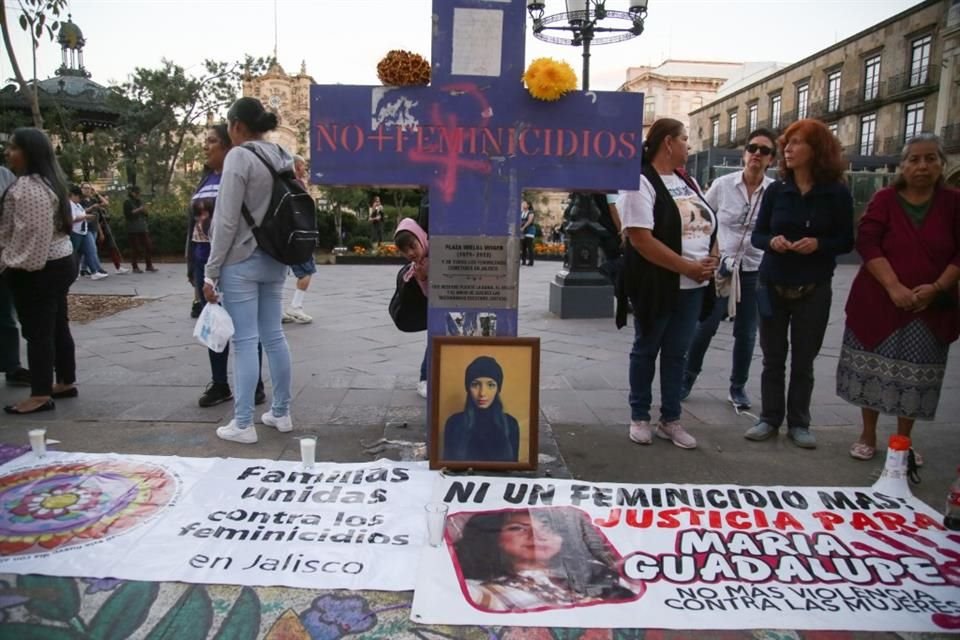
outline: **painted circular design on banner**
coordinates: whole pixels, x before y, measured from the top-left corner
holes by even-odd
[[[5,556],[35,553],[84,544],[124,532],[146,521],[171,501],[176,487],[175,478],[161,467],[148,463],[105,460],[76,463],[55,464],[19,471],[0,477],[0,555]]]

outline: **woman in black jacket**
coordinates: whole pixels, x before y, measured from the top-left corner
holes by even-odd
[[[762,410],[759,421],[744,434],[747,439],[758,441],[775,436],[786,417],[790,441],[802,448],[816,448],[816,439],[810,431],[810,405],[814,384],[813,363],[820,350],[829,318],[832,294],[831,285],[837,257],[853,249],[853,199],[843,181],[844,165],[840,143],[822,122],[806,118],[792,124],[779,139],[779,146],[784,150],[779,169],[781,179],[769,186],[761,203],[751,240],[754,247],[766,251],[759,269],[758,305],[760,342],[763,353],[763,371],[761,380]],[[785,401],[785,366],[789,349],[791,365],[790,382]]]
[[[679,420],[681,414],[680,397],[685,358],[696,324],[703,310],[710,280],[716,267],[716,219],[695,182],[680,172],[686,163],[688,152],[687,133],[683,123],[665,117],[653,123],[644,145],[644,161],[638,189],[621,194],[618,205],[626,238],[624,280],[626,292],[631,299],[635,317],[635,339],[630,355],[630,393],[631,421],[628,437],[636,444],[651,444],[653,432],[650,422],[651,391],[658,355],[660,361],[661,413],[656,435],[682,448],[696,448],[696,439],[685,431]]]

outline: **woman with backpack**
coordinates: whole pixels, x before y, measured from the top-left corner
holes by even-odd
[[[716,265],[716,219],[695,182],[677,171],[685,166],[688,154],[688,136],[683,123],[665,117],[654,122],[644,143],[642,172],[637,190],[624,192],[618,203],[627,242],[624,248],[624,279],[626,292],[633,303],[635,334],[629,368],[631,420],[628,437],[636,444],[650,445],[654,431],[651,424],[652,387],[658,356],[660,361],[661,407],[655,434],[681,448],[696,448],[696,439],[685,430],[679,421],[681,414],[680,395],[686,356],[697,321],[701,316]]]
[[[229,136],[233,144],[224,161],[211,229],[210,255],[206,263],[203,292],[207,302],[217,302],[217,287],[222,291],[222,302],[234,324],[234,394],[235,416],[228,424],[217,429],[217,435],[222,439],[249,444],[258,442],[254,423],[254,396],[259,374],[257,348],[258,340],[266,353],[273,385],[272,408],[262,416],[262,423],[285,433],[293,429],[290,413],[291,387],[291,367],[289,349],[282,327],[282,290],[287,267],[259,248],[251,227],[244,219],[244,207],[257,225],[262,222],[271,204],[274,178],[262,159],[270,163],[277,172],[292,171],[294,159],[285,149],[262,139],[265,133],[277,127],[277,116],[266,111],[257,99],[247,97],[237,100],[230,108],[227,115]]]

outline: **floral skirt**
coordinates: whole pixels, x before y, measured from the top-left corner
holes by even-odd
[[[873,350],[866,349],[849,328],[845,330],[836,379],[838,395],[852,404],[877,411],[887,415],[931,421],[935,416],[946,368],[949,345],[940,341],[921,320],[916,320],[891,335]]]

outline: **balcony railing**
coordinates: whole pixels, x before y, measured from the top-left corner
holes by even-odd
[[[916,71],[909,71],[894,75],[887,79],[887,85],[890,95],[896,95],[907,92],[931,88],[937,86],[939,79],[939,66],[931,65]]]
[[[941,135],[942,141],[946,151],[950,152],[960,150],[960,124],[953,124],[945,126],[942,130]]]

